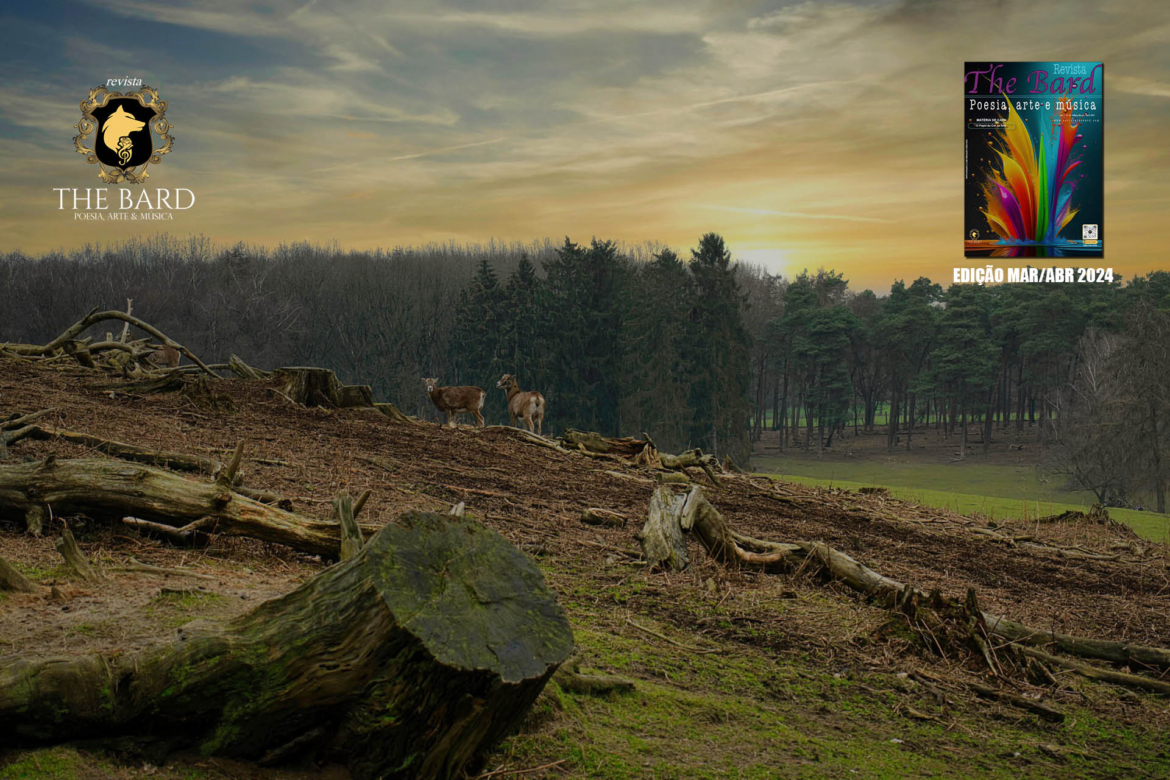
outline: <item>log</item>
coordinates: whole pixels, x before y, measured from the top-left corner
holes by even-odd
[[[0,557],[0,591],[27,592],[36,592],[36,586],[21,573],[5,560]]]
[[[1170,696],[1170,683],[1138,675],[1101,668],[1078,660],[1057,656],[1032,647],[1018,647],[1019,652],[1045,662],[1075,671],[1083,676],[1088,678],[1162,694]]]
[[[622,514],[601,508],[591,507],[583,510],[580,517],[581,522],[591,525],[622,528],[627,524],[628,519]]]
[[[148,395],[183,391],[186,386],[181,373],[170,373],[164,376],[149,378],[137,381],[91,384],[88,388],[105,393],[119,393],[127,395]]]
[[[600,675],[584,674],[580,672],[578,664],[570,662],[561,665],[553,675],[553,679],[562,690],[573,693],[594,696],[602,695],[612,692],[625,692],[634,690],[635,686],[634,681],[611,675]]]
[[[583,450],[594,453],[619,456],[625,458],[633,458],[640,454],[646,447],[651,445],[646,441],[629,437],[616,438],[603,436],[597,432],[576,430],[569,428],[562,435],[562,443],[565,448],[572,450]]]
[[[371,388],[365,385],[342,385],[332,370],[313,367],[288,367],[278,369],[271,374],[279,386],[279,391],[295,403],[308,407],[343,408],[370,407],[374,405]]]
[[[228,622],[200,621],[182,627],[174,641],[134,653],[101,653],[65,657],[9,656],[0,662],[0,730],[7,745],[51,744],[82,739],[111,742],[132,740],[242,760],[287,760],[304,753],[345,764],[355,780],[455,779],[477,770],[486,751],[520,722],[542,689],[573,648],[570,625],[535,565],[497,533],[464,518],[411,511],[380,531],[357,555],[314,576],[296,590]]]
[[[210,459],[181,453],[156,450],[106,439],[84,433],[37,425],[29,425],[13,433],[7,442],[14,443],[24,438],[44,440],[58,439],[71,443],[92,448],[111,456],[126,460],[174,469],[211,475],[220,467],[219,463]]]
[[[0,519],[36,519],[38,532],[48,504],[59,515],[82,513],[95,519],[118,522],[126,515],[181,528],[207,517],[214,518],[218,534],[246,536],[287,546],[305,553],[337,558],[340,548],[340,532],[337,522],[319,520],[254,501],[220,484],[193,481],[175,473],[143,465],[92,459],[57,460],[51,456],[41,463],[0,465]]]

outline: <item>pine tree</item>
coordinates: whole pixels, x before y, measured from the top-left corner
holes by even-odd
[[[542,293],[541,282],[527,253],[522,253],[519,264],[509,279],[504,292],[504,304],[500,324],[500,360],[503,365],[503,371],[515,375],[523,387],[541,388],[547,380],[547,370],[542,369],[541,360],[544,345],[542,335],[540,302]]]
[[[469,285],[461,291],[456,308],[456,318],[449,347],[449,359],[454,374],[448,378],[440,378],[444,383],[474,385],[485,387],[492,386],[502,372],[500,355],[502,340],[501,327],[506,305],[505,293],[489,260],[485,256],[480,262],[475,275]]]
[[[688,336],[690,281],[686,267],[674,252],[668,249],[659,253],[653,261],[638,269],[629,286],[629,315],[622,327],[621,416],[623,432],[635,435],[646,431],[664,451],[678,452],[688,448],[691,433],[690,380],[683,356]]]
[[[618,406],[621,359],[617,348],[623,316],[622,280],[626,274],[614,242],[593,240],[587,250],[567,239],[547,266],[547,281],[544,309],[544,331],[550,347],[550,368],[547,423],[555,427],[576,427],[612,433],[619,430]]]
[[[691,438],[718,456],[729,454],[743,462],[750,453],[748,418],[750,407],[750,337],[742,322],[741,309],[743,300],[731,266],[731,256],[721,236],[709,232],[701,238],[698,248],[692,250],[692,259],[689,265],[693,288],[690,312],[691,337],[687,357],[688,374],[691,379],[691,407],[694,413]]]

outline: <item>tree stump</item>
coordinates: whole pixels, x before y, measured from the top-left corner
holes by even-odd
[[[277,369],[272,375],[278,383],[282,393],[294,402],[307,407],[341,408],[370,407],[374,405],[371,387],[367,385],[342,385],[332,370],[313,367],[288,367]]]
[[[686,500],[685,496],[673,494],[669,488],[659,488],[651,496],[648,518],[642,529],[636,536],[641,546],[644,557],[652,565],[658,565],[670,571],[680,571],[686,568],[689,562],[686,539],[679,521]]]
[[[296,590],[229,622],[198,621],[181,628],[175,641],[134,654],[98,654],[54,658],[11,656],[0,663],[0,729],[6,743],[42,744],[83,739],[133,740],[249,760],[314,756],[347,764],[353,778],[455,778],[477,769],[477,758],[518,723],[574,645],[570,625],[533,563],[498,534],[462,517],[410,512],[378,533],[357,555],[318,574]]]

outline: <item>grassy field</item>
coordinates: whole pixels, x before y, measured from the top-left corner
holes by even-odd
[[[938,464],[879,459],[849,461],[757,456],[752,463],[758,471],[783,480],[804,484],[837,487],[853,490],[863,486],[886,486],[895,497],[925,505],[945,508],[965,514],[977,513],[990,517],[1035,518],[1073,510],[1086,511],[1095,501],[1092,492],[1061,490],[1059,484],[1041,477],[1034,467],[975,463],[956,463]],[[1170,541],[1170,516],[1152,512],[1110,508],[1111,516],[1128,524],[1144,537],[1159,541]]]

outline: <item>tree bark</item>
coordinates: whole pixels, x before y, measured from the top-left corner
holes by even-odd
[[[476,768],[476,759],[517,724],[574,645],[570,625],[532,562],[498,534],[466,519],[412,511],[378,533],[356,557],[319,573],[296,590],[229,622],[198,621],[180,629],[175,641],[134,654],[105,653],[54,658],[12,656],[0,663],[0,731],[8,742],[43,744],[83,738],[114,739],[127,737],[246,760],[292,758],[308,754],[346,763],[353,778],[456,778]]]

